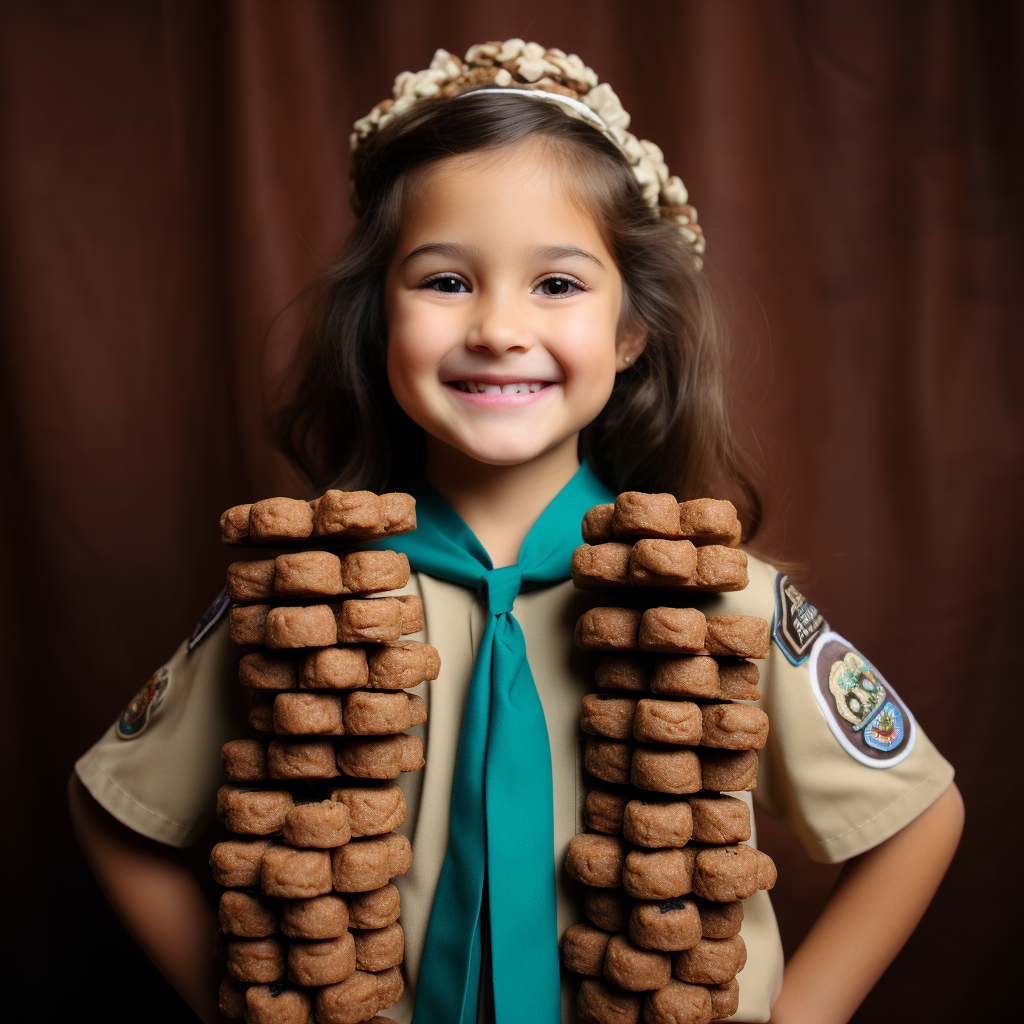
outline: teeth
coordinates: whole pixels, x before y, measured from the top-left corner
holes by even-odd
[[[458,380],[453,382],[458,390],[474,394],[500,394],[511,395],[518,394],[525,395],[539,392],[547,385],[542,382],[521,382],[499,385],[467,380]]]

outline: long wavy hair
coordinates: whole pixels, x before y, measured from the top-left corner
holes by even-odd
[[[318,284],[289,388],[292,397],[270,418],[274,440],[317,487],[382,490],[395,487],[404,476],[423,469],[424,433],[399,407],[390,390],[386,370],[387,327],[384,310],[384,278],[398,241],[406,183],[415,169],[450,156],[511,146],[539,136],[563,162],[580,201],[593,213],[620,272],[624,289],[620,328],[640,326],[647,335],[646,347],[633,366],[617,375],[611,397],[597,419],[581,432],[580,453],[612,491],[674,492],[680,499],[709,496],[729,497],[737,506],[749,541],[761,521],[761,502],[729,423],[724,391],[721,328],[713,297],[698,258],[671,221],[662,221],[645,201],[624,155],[598,129],[565,113],[557,104],[514,95],[485,93],[422,101],[364,142],[354,156],[353,187],[361,207],[360,219],[340,254]]]

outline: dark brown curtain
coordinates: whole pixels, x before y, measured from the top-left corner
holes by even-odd
[[[770,510],[763,544],[815,569],[810,595],[832,622],[881,667],[955,768],[969,810],[966,838],[936,902],[856,1019],[949,1020],[993,1014],[1009,971],[1006,891],[1020,801],[1016,774],[1020,601],[1022,238],[1023,8],[1012,0],[739,0],[542,2],[254,0],[9,0],[0,9],[2,90],[3,427],[4,640],[7,770],[31,907],[17,920],[45,928],[47,976],[109,1020],[183,1020],[188,1016],[119,928],[81,864],[66,824],[62,791],[73,763],[188,631],[224,578],[215,522],[223,507],[301,486],[267,442],[263,418],[295,341],[301,294],[353,223],[346,203],[348,126],[387,93],[397,71],[424,68],[437,45],[461,54],[472,42],[520,36],[578,53],[617,89],[639,135],[656,140],[689,188],[709,240],[708,265],[731,323],[734,411],[742,442],[760,465]],[[822,905],[838,869],[811,864],[785,831],[760,820],[764,846],[780,861],[775,903],[787,951],[792,951]],[[885,916],[885,892],[864,913]]]

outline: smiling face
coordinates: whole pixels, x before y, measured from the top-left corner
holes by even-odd
[[[620,274],[595,221],[568,190],[565,165],[543,142],[529,141],[515,147],[448,158],[417,171],[408,185],[399,240],[385,280],[385,305],[388,330],[387,377],[398,404],[427,434],[428,453],[439,444],[491,465],[519,465],[561,446],[574,448],[579,431],[594,420],[609,399],[616,375],[642,350],[642,337],[618,331],[623,292]]]

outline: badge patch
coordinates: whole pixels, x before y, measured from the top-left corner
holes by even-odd
[[[190,636],[187,649],[189,654],[204,641],[226,612],[231,603],[225,587],[204,614]]]
[[[159,669],[143,686],[126,708],[122,711],[118,719],[117,730],[118,736],[123,739],[134,739],[146,730],[151,715],[159,706],[163,699],[169,679],[169,673],[165,665]]]
[[[778,574],[775,583],[775,611],[772,632],[775,642],[791,664],[798,665],[807,660],[815,639],[827,626],[822,615],[783,574]]]
[[[847,752],[861,763],[874,768],[889,768],[903,761],[913,750],[916,737],[916,724],[909,710],[878,670],[837,633],[829,631],[821,634],[813,645],[810,655],[809,674],[814,693],[832,733]]]

